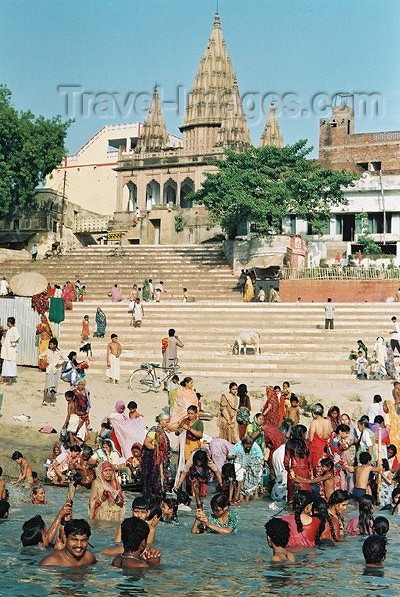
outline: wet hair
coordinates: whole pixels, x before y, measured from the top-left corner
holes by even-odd
[[[378,403],[382,402],[382,398],[381,395],[375,394],[377,395],[374,395],[373,399],[373,403]]]
[[[52,337],[49,341],[49,347],[51,343],[53,345],[57,348],[58,346],[58,342],[57,338]]]
[[[178,506],[178,502],[177,499],[164,496],[161,501],[173,510],[172,519],[175,519],[177,515]]]
[[[171,328],[168,331],[168,335],[169,337],[173,337],[175,334],[175,329]]]
[[[294,517],[296,524],[298,532],[302,532],[303,528],[303,524],[302,524],[300,516],[306,507],[313,502],[313,498],[312,493],[308,491],[300,490],[295,494],[293,502]]]
[[[370,453],[368,452],[362,452],[359,456],[359,460],[360,464],[364,465],[370,463],[372,458]]]
[[[197,449],[193,454],[193,463],[191,467],[190,468],[190,476],[196,472],[196,467],[200,466],[204,475],[206,475],[208,468],[208,456],[205,450],[201,449]]]
[[[32,489],[32,493],[33,495],[37,495],[37,494],[40,489],[44,489],[45,488],[41,485],[38,486],[33,488]]]
[[[177,505],[181,504],[185,505],[190,506],[191,501],[191,497],[187,491],[180,489],[179,490],[175,490],[175,491],[177,498]]]
[[[312,408],[311,410],[312,414],[323,416],[324,410],[324,408],[322,404],[320,403],[316,403]]]
[[[74,351],[71,351],[68,355],[68,359],[71,360],[73,360],[77,355],[78,354]]]
[[[187,409],[187,411],[192,411],[196,413],[198,412],[198,409],[196,405],[190,405]]]
[[[380,415],[377,415],[376,417],[375,415],[374,422],[376,424],[380,424],[381,426],[384,422],[384,418]]]
[[[369,417],[367,415],[363,415],[358,421],[358,423],[366,427],[368,427],[369,423]]]
[[[0,500],[0,519],[5,519],[9,511],[10,505],[8,501],[4,499]]]
[[[319,497],[313,500],[312,514],[318,518],[319,518],[320,522],[315,538],[316,546],[320,543],[322,535],[325,529],[327,522],[329,527],[332,539],[336,542],[338,541],[335,531],[331,516],[328,511],[328,507],[326,501]]]
[[[238,387],[238,384],[235,382],[231,382],[229,385],[229,389],[230,391],[233,387],[237,386],[235,387]]]
[[[222,467],[221,471],[222,479],[225,481],[234,481],[236,480],[236,476],[234,464],[231,462],[226,462]]]
[[[12,458],[13,461],[15,461],[23,457],[22,453],[18,451],[14,451],[11,458]]]
[[[374,498],[370,495],[363,495],[358,499],[359,507],[359,511],[358,524],[361,535],[370,535],[370,528],[373,522],[372,511],[375,502]]]
[[[45,528],[45,524],[43,519],[39,514],[24,523],[22,527],[23,531],[21,535],[21,542],[24,547],[31,546],[35,546],[40,544],[43,540],[43,532]]]
[[[219,493],[215,495],[214,495],[210,502],[210,505],[213,512],[216,508],[218,508],[222,509],[229,506],[229,501],[227,497],[223,494]]]
[[[398,455],[397,454],[397,448],[394,444],[390,444],[387,448],[388,451],[390,449],[393,453],[394,456]]]
[[[324,467],[329,469],[331,471],[335,470],[334,469],[334,462],[329,458],[322,458],[320,461],[320,465]]]
[[[64,527],[65,536],[67,537],[70,535],[85,535],[89,538],[91,534],[91,528],[87,521],[83,519],[72,519],[66,523]]]
[[[134,401],[130,401],[127,405],[128,410],[136,410],[137,408],[137,403]]]
[[[290,535],[290,528],[288,522],[279,518],[272,518],[264,525],[267,536],[271,541],[276,546],[285,548],[288,543]]]
[[[307,430],[304,425],[298,424],[293,427],[291,436],[287,442],[286,447],[290,453],[291,457],[298,457],[302,459],[309,454],[309,450],[306,443],[304,439],[304,435]]]
[[[365,559],[366,564],[379,564],[385,559],[387,551],[386,548],[386,538],[376,535],[372,535],[367,538],[364,542],[362,548],[363,555]]]
[[[185,377],[182,381],[180,385],[183,387],[185,387],[187,383],[190,383],[188,382],[193,381],[193,378],[189,376]]]
[[[150,508],[149,502],[145,497],[141,496],[139,496],[134,499],[132,503],[132,509],[149,510]]]
[[[133,516],[124,520],[121,525],[121,537],[123,546],[125,551],[136,552],[139,548],[142,542],[147,540],[149,534],[150,528],[146,521]]]
[[[350,500],[350,496],[349,492],[346,491],[341,489],[336,489],[331,495],[328,501],[328,507],[345,502],[346,501]]]
[[[390,527],[389,522],[387,518],[382,516],[379,516],[374,519],[373,524],[373,534],[383,537],[386,537]]]

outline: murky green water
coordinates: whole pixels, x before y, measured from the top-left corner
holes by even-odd
[[[270,558],[271,553],[266,543],[263,525],[275,511],[267,500],[237,509],[240,525],[238,534],[231,536],[203,535],[197,536],[190,533],[193,516],[181,515],[179,525],[158,525],[156,546],[164,552],[161,568],[138,573],[126,573],[110,566],[111,558],[101,555],[100,551],[111,544],[115,527],[106,523],[93,523],[91,540],[98,559],[97,565],[81,571],[61,569],[55,570],[37,568],[37,563],[44,555],[43,551],[28,555],[20,553],[20,538],[22,523],[39,512],[49,525],[65,495],[65,490],[51,488],[47,491],[50,504],[42,508],[21,502],[21,497],[12,491],[12,507],[9,520],[0,523],[0,550],[1,558],[0,597],[41,597],[63,595],[74,597],[97,595],[104,597],[126,597],[132,595],[166,596],[170,595],[211,596],[261,596],[280,595],[284,596],[343,597],[348,595],[362,597],[369,595],[398,597],[400,593],[400,570],[398,565],[400,549],[400,516],[388,516],[391,526],[388,545],[388,554],[384,569],[365,575],[361,550],[362,538],[352,538],[337,546],[304,551],[297,555],[297,566],[291,567],[272,564]],[[75,516],[87,517],[88,492],[76,494]]]

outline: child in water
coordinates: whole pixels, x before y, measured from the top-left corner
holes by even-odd
[[[18,464],[20,468],[20,473],[16,481],[12,482],[13,484],[17,486],[21,483],[23,483],[25,489],[31,488],[33,483],[32,471],[32,467],[26,460],[23,456],[21,452],[15,451],[12,455],[12,460]]]
[[[265,529],[267,536],[267,540],[269,547],[273,550],[272,561],[277,562],[286,562],[295,563],[295,558],[293,554],[287,551],[286,547],[289,541],[290,533],[290,528],[288,523],[284,520],[277,518],[271,518],[265,525]]]
[[[386,557],[386,538],[375,535],[370,535],[364,542],[362,547],[363,555],[365,559],[366,567],[371,568],[381,568]]]

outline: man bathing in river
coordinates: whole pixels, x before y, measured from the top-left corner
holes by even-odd
[[[123,547],[123,552],[115,556],[111,565],[122,568],[148,568],[150,564],[159,564],[162,553],[154,548],[147,549],[147,538],[149,534],[149,526],[146,521],[134,516],[123,521],[121,525],[121,532]]]
[[[56,550],[41,561],[39,566],[55,566],[79,568],[96,563],[95,557],[92,552],[88,550],[89,540],[91,533],[90,525],[84,519],[73,519],[66,523],[64,529],[66,543],[64,548],[60,550]]]

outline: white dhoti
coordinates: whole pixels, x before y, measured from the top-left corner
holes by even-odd
[[[77,431],[79,425],[80,419],[78,415],[72,414],[70,417],[69,423],[68,424],[67,431],[76,434],[77,438],[84,442],[86,437],[87,432],[87,428],[86,423],[83,423],[78,432]]]
[[[111,378],[111,379],[119,381],[120,377],[120,363],[119,358],[112,354],[110,354],[109,357],[110,366],[107,370],[106,373],[107,377]]]
[[[1,375],[4,377],[16,377],[17,375],[17,366],[16,361],[12,360],[4,360],[3,362]]]

